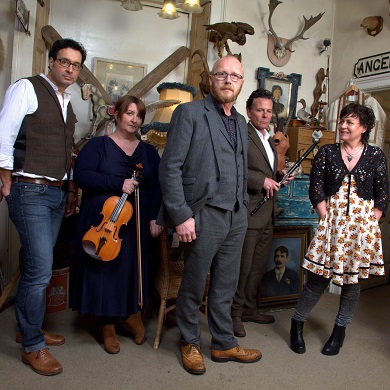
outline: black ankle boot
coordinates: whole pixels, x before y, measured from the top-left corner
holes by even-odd
[[[343,345],[343,343],[345,336],[345,330],[346,328],[342,326],[334,325],[333,331],[330,337],[326,343],[322,350],[322,354],[330,356],[336,355],[338,354],[340,349]]]
[[[295,353],[302,354],[306,351],[305,344],[303,337],[303,329],[304,323],[305,322],[292,319],[291,321],[290,338],[290,343],[291,341],[290,347]]]

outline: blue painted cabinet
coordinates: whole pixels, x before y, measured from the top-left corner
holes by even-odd
[[[283,209],[284,211],[277,217],[276,226],[306,226],[311,225],[314,230],[318,223],[318,217],[310,202],[308,193],[309,189],[309,175],[303,175],[296,178],[278,191],[276,201],[278,207]]]

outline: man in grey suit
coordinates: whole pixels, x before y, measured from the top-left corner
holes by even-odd
[[[262,314],[257,311],[257,294],[260,282],[267,269],[267,263],[272,244],[273,226],[275,219],[275,196],[281,185],[276,181],[282,178],[286,171],[277,171],[278,162],[273,140],[267,130],[273,114],[273,108],[274,102],[272,93],[268,90],[258,89],[251,94],[247,101],[246,107],[249,120],[248,127],[248,192],[250,199],[248,209],[248,227],[245,237],[241,258],[240,275],[237,290],[233,300],[231,313],[233,321],[235,337],[245,337],[246,333],[242,322],[249,321],[264,324],[275,322],[273,316]],[[265,195],[269,200],[253,215],[249,215]]]
[[[185,244],[185,264],[180,288],[176,304],[176,316],[181,335],[181,355],[184,369],[193,374],[204,374],[205,367],[200,347],[199,309],[202,301],[207,275],[210,269],[210,279],[208,295],[208,321],[211,334],[211,359],[218,362],[235,361],[246,363],[258,361],[261,357],[260,350],[245,349],[239,346],[234,336],[230,310],[239,275],[240,255],[247,225],[247,196],[246,187],[247,165],[247,134],[245,118],[235,110],[234,105],[243,85],[243,67],[235,55],[222,58],[215,63],[210,76],[210,94],[205,99],[179,105],[174,112],[170,125],[167,142],[160,164],[160,180],[163,197],[163,205],[158,220],[158,224],[174,227],[179,240]]]

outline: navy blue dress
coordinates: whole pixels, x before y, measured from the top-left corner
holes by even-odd
[[[152,238],[149,227],[149,222],[156,219],[161,202],[161,193],[158,178],[158,169],[160,158],[154,147],[143,142],[139,143],[132,156],[128,156],[111,138],[103,136],[91,139],[79,154],[76,160],[74,170],[74,183],[83,190],[77,231],[76,246],[76,259],[74,268],[71,305],[73,309],[85,314],[108,317],[125,317],[138,311],[138,260],[136,240],[136,223],[134,199],[134,194],[128,196],[128,200],[132,203],[134,212],[129,222],[121,227],[119,236],[123,239],[118,257],[111,261],[100,261],[93,258],[84,252],[81,242],[84,235],[92,226],[98,226],[104,217],[101,213],[105,200],[112,196],[121,196],[124,179],[130,178],[137,164],[141,163],[143,167],[141,180],[139,178],[140,220],[144,308],[147,301],[150,288],[151,263],[152,259],[150,255]]]

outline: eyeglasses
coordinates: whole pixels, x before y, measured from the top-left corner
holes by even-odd
[[[243,76],[235,73],[229,74],[225,72],[215,72],[217,73],[213,73],[213,75],[217,80],[221,81],[226,80],[229,75],[231,80],[233,82],[238,82],[238,81],[243,79]]]
[[[80,71],[83,67],[84,66],[79,63],[73,63],[67,59],[62,58],[60,59],[56,59],[63,68],[68,68],[72,65],[74,71]]]

